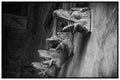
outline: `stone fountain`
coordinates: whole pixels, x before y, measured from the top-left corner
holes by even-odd
[[[40,62],[32,62],[32,66],[38,71],[38,75],[42,75],[44,77],[57,77],[57,75],[61,69],[61,66],[66,63],[67,60],[72,56],[77,53],[77,49],[79,49],[76,43],[82,41],[76,38],[78,37],[82,37],[81,38],[90,32],[90,9],[87,7],[83,7],[85,8],[72,8],[69,10],[59,9],[54,11],[53,14],[54,20],[53,31],[53,35],[49,38],[46,39],[46,41],[48,45],[48,50],[38,50],[39,54],[39,57],[44,59]],[[65,26],[63,26],[61,30],[57,31],[58,27],[56,26],[58,21],[62,22]]]

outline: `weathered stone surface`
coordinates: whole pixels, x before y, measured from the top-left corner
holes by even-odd
[[[53,67],[54,64],[54,67],[59,68],[66,62],[68,57],[72,55],[70,54],[77,54],[80,52],[76,51],[80,49],[78,48],[82,46],[78,46],[77,42],[78,42],[82,43],[81,42],[82,37],[80,40],[78,40],[79,38],[76,40],[75,41],[74,34],[76,34],[74,30],[77,29],[76,31],[81,31],[81,29],[75,27],[79,27],[82,28],[81,26],[84,26],[89,22],[85,22],[87,21],[80,22],[79,20],[84,19],[89,16],[88,15],[87,13],[87,15],[82,13],[81,10],[75,11],[73,11],[73,12],[69,10],[70,11],[66,10],[60,9],[53,12],[54,16],[58,17],[60,18],[57,18],[58,19],[61,19],[66,20],[64,21],[68,23],[68,26],[63,28],[64,31],[69,31],[67,32],[57,32],[57,35],[56,32],[56,27],[57,21],[56,19],[55,17],[54,22],[53,29],[54,27],[53,35],[49,38],[46,39],[49,45],[48,45],[49,47],[48,48],[49,50],[48,51],[42,50],[37,51],[39,52],[40,57],[46,59],[40,64],[47,64],[49,67],[48,66],[47,70],[44,70],[38,73],[39,74],[43,74],[44,77],[48,71],[48,70],[52,71],[52,69],[50,67]],[[51,55],[55,55],[55,53],[57,57],[57,54],[59,54],[58,58]],[[39,65],[38,65],[40,69],[41,71],[42,67]],[[34,66],[36,69],[36,65],[37,65],[35,62]],[[52,73],[54,72],[55,75],[54,69],[55,70],[54,68]],[[84,22],[86,23],[84,24],[83,24]],[[80,26],[79,26],[77,25],[82,25]],[[50,50],[52,48],[54,49]],[[78,56],[79,55],[75,56],[78,57]],[[81,32],[80,34],[82,35]],[[75,60],[77,59],[76,57]],[[90,19],[89,17],[88,19]],[[71,73],[70,71],[69,73]],[[59,53],[60,51],[60,54]]]
[[[50,47],[46,53],[50,51],[52,55],[53,54],[57,52],[59,54],[64,54],[60,56],[61,58],[57,60],[58,56],[57,58],[55,54],[55,58],[52,58],[53,60],[44,61],[43,63],[52,65],[51,66],[46,72],[43,71],[44,75],[46,73],[51,76],[54,77],[56,70],[59,66],[60,62],[59,61],[63,60],[62,62],[63,63],[59,72],[58,77],[115,77],[119,76],[117,74],[117,37],[117,7],[115,3],[91,3],[91,5],[95,5],[93,8],[93,14],[90,16],[94,17],[90,19],[92,20],[91,24],[92,23],[91,27],[93,28],[91,35],[90,33],[85,36],[83,34],[88,32],[89,30],[87,23],[84,22],[90,22],[86,20],[87,17],[83,15],[85,9],[84,8],[83,13],[79,13],[79,10],[74,12],[73,13],[68,11],[62,10],[58,11],[58,14],[55,14],[55,16],[57,15],[61,19],[66,21],[66,23],[71,23],[70,20],[75,23],[74,19],[78,20],[74,26],[77,26],[76,30],[80,30],[80,32],[78,32],[74,33],[74,36],[71,36],[65,32],[61,32],[56,35],[55,36],[48,39],[51,43],[52,44],[56,46],[51,48],[56,48],[50,50]],[[72,52],[72,50],[73,50],[74,56],[72,57],[68,60],[68,53]],[[79,33],[83,31],[81,30],[84,30],[83,33]],[[73,21],[70,19],[74,18]],[[84,16],[82,16],[78,15],[80,14]],[[64,62],[65,59],[66,60],[65,64]],[[71,32],[73,31],[67,30]],[[74,37],[74,40],[72,40],[73,38]],[[72,43],[70,42],[75,41]],[[84,14],[87,15],[87,13]],[[74,51],[73,48],[73,46],[74,47]],[[53,51],[56,50],[56,52]],[[72,13],[72,18],[71,16]],[[79,21],[80,18],[80,23]],[[83,23],[82,21],[83,18]],[[57,37],[59,36],[60,38]],[[54,43],[57,42],[56,44]],[[55,67],[58,66],[57,68]],[[60,53],[59,51],[60,49]]]
[[[74,8],[70,10],[59,9],[54,11],[53,15],[55,15],[53,16],[59,19],[64,23],[68,25],[68,29],[70,25],[70,27],[73,25],[74,28],[74,23],[76,26],[76,22],[78,26],[78,24],[83,25],[78,27],[82,27],[82,26],[86,27],[86,29],[90,30],[90,10],[87,8],[75,8],[77,9]],[[64,32],[64,27],[63,30]],[[71,29],[73,28],[71,28],[69,28]],[[67,29],[67,26],[66,27]]]
[[[91,26],[92,30],[91,35],[90,35],[87,37],[83,37],[82,41],[83,42],[79,44],[79,42],[75,44],[79,46],[81,45],[81,48],[76,50],[77,54],[75,53],[73,53],[80,56],[73,56],[73,58],[66,63],[61,69],[60,74],[59,72],[59,77],[118,77],[118,62],[117,64],[118,56],[117,50],[118,50],[117,44],[118,45],[117,41],[118,33],[117,35],[118,27],[118,19],[117,21],[118,13],[117,15],[118,9],[118,4],[116,3],[92,3],[90,4],[92,7],[92,19]],[[77,39],[78,38],[74,39],[77,40]]]
[[[73,52],[74,47],[73,42],[74,41],[73,38],[73,34],[70,32],[58,32],[57,35],[63,39],[62,43],[65,44],[65,48],[64,48],[68,53],[68,55],[72,54]]]

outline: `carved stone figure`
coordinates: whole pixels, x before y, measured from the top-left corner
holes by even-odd
[[[48,50],[38,50],[39,54],[40,57],[44,59],[43,61],[39,62],[34,62],[32,63],[33,67],[37,69],[39,75],[43,74],[44,78],[47,74],[48,75],[52,77],[55,77],[56,70],[61,68],[61,67],[65,62],[71,54],[74,54],[74,43],[73,45],[74,39],[73,41],[74,37],[74,33],[79,32],[81,32],[83,34],[87,34],[89,31],[89,27],[88,29],[90,19],[88,18],[90,18],[89,14],[89,9],[87,8],[72,8],[71,10],[67,10],[61,9],[55,10],[53,13],[53,17],[56,18],[54,24],[58,24],[56,23],[56,19],[58,19],[65,25],[67,25],[63,27],[62,32],[58,32],[54,31],[52,36],[51,37],[46,39],[46,40],[48,43]],[[55,31],[56,30],[56,26],[54,26]]]
[[[86,32],[86,30],[90,28],[87,27],[90,25],[90,15],[89,8],[85,7],[86,8],[73,8],[70,10],[58,9],[60,10],[55,10],[53,14],[54,16],[55,17],[61,21],[65,24],[67,25],[61,30],[70,32],[73,31],[71,32],[76,32],[77,31],[78,32],[79,31],[80,33],[81,29],[80,27],[84,28]]]

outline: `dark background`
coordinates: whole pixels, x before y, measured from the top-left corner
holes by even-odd
[[[39,59],[37,50],[40,49],[46,49],[46,43],[45,39],[51,36],[52,32],[53,20],[52,14],[54,10],[62,8],[64,9],[68,9],[71,7],[80,7],[89,6],[89,2],[49,2],[34,2],[36,3],[30,2],[2,2],[2,77],[38,77],[37,73],[30,67],[31,62],[36,61],[40,61],[40,57]],[[26,22],[26,23],[24,22],[25,20]]]

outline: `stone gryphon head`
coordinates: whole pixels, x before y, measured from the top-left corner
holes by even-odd
[[[82,32],[80,33],[85,34],[89,32],[88,28],[87,30],[88,22],[87,24],[88,20],[88,15],[87,10],[89,10],[89,8],[72,8],[71,10],[67,10],[61,9],[55,10],[53,13],[53,17],[60,20],[65,25],[62,29],[62,32],[56,32],[58,33],[51,36],[51,37],[46,39],[46,40],[50,46],[49,45],[48,50],[38,50],[40,58],[43,58],[44,60],[40,62],[39,63],[35,62],[32,63],[33,67],[37,69],[38,71],[39,69],[39,74],[43,74],[43,76],[48,75],[55,76],[55,74],[50,75],[52,74],[51,73],[51,72],[55,73],[55,70],[61,67],[65,62],[71,54],[75,54],[73,52],[74,48],[74,44],[73,46],[74,41],[73,39],[74,33],[78,32]]]
[[[65,32],[75,32],[73,33],[77,32],[79,32],[83,31],[81,32],[85,31],[86,33],[89,32],[88,25],[89,27],[90,14],[89,10],[90,12],[90,8],[86,7],[82,8],[72,8],[69,10],[60,9],[56,10],[53,12],[53,16],[58,19],[64,24],[67,25],[63,27],[62,31]]]

